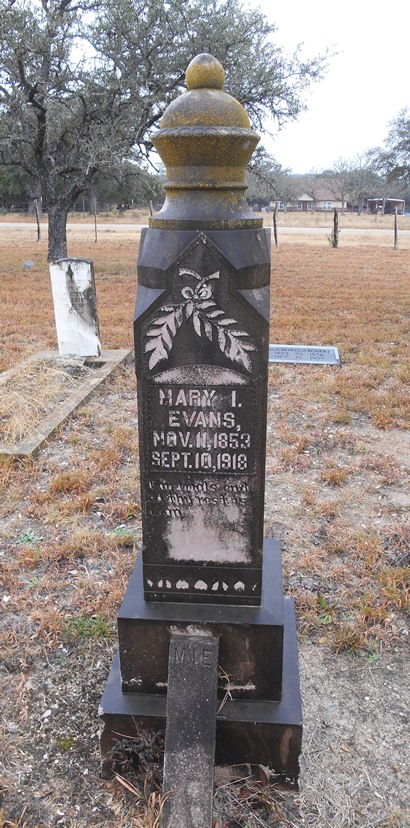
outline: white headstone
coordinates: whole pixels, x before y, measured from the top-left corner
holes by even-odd
[[[99,356],[101,352],[93,265],[91,261],[75,258],[59,259],[50,264],[50,271],[59,351],[59,355]]]

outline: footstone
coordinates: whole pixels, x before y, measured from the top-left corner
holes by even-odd
[[[162,828],[174,826],[181,828],[209,828],[212,822],[216,713],[216,700],[218,661],[218,639],[206,635],[196,636],[173,636],[170,643],[167,698],[163,793],[165,797],[161,822]]]
[[[93,265],[91,261],[73,258],[68,258],[55,261],[50,264],[50,272],[59,351],[59,355],[97,356],[101,354]]]

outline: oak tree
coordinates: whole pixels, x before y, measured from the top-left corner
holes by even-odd
[[[199,52],[211,52],[222,62],[226,71],[226,89],[246,107],[255,126],[260,128],[266,115],[273,116],[280,122],[296,118],[304,107],[303,92],[310,83],[320,78],[326,66],[326,54],[303,62],[298,51],[288,58],[276,42],[276,26],[268,22],[260,10],[243,8],[238,0],[121,0],[0,0],[0,164],[21,166],[35,182],[39,182],[44,207],[48,213],[50,261],[67,255],[66,227],[67,214],[74,201],[90,184],[97,174],[103,174],[125,159],[139,162],[151,152],[150,131],[156,128],[166,106],[183,88],[185,67]]]

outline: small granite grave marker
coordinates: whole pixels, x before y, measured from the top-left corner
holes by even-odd
[[[59,353],[60,355],[97,356],[101,354],[93,265],[91,261],[73,258],[68,258],[50,262],[50,270]]]
[[[340,365],[341,362],[337,347],[331,346],[309,346],[297,345],[269,344],[269,363],[314,364],[321,364]]]

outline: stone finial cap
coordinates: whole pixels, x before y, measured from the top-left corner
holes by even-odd
[[[186,85],[188,90],[203,88],[223,89],[225,75],[224,70],[220,62],[214,57],[207,53],[203,53],[192,59],[187,68],[185,76]]]
[[[219,61],[210,54],[204,53],[193,58],[186,71],[187,91],[174,100],[167,108],[160,122],[160,130],[151,138],[166,167],[167,180],[164,186],[167,193],[166,201],[160,212],[150,219],[150,227],[194,227],[200,229],[261,226],[261,221],[250,212],[244,194],[246,188],[245,169],[260,137],[252,131],[249,118],[244,108],[235,98],[223,91],[224,71]]]
[[[249,118],[243,106],[234,98],[222,90],[224,82],[224,70],[219,61],[211,55],[204,53],[194,58],[187,67],[185,79],[188,91],[184,93],[169,105],[164,114],[160,123],[161,129],[177,127],[195,127],[199,125],[205,127],[235,127],[250,130],[251,126]]]

